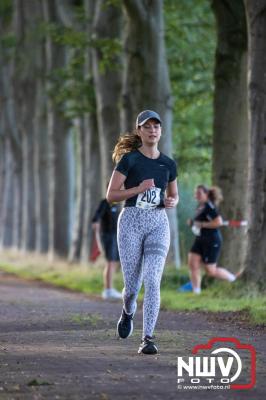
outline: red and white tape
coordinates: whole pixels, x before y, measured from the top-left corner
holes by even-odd
[[[228,221],[223,221],[223,225],[225,226],[234,227],[243,227],[248,226],[248,221],[246,220],[226,220]]]
[[[223,221],[223,226],[237,228],[243,227],[247,227],[248,225],[248,221],[246,220],[225,220],[227,221]],[[195,225],[192,225],[191,229],[194,235],[195,234],[196,236],[200,236],[201,228]]]

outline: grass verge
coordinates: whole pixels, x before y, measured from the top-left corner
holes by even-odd
[[[163,276],[161,288],[161,305],[163,309],[173,310],[221,312],[231,311],[236,312],[245,311],[250,321],[255,324],[266,324],[266,295],[261,294],[254,288],[245,287],[241,281],[230,284],[226,282],[208,280],[204,278],[203,285],[204,289],[201,295],[195,295],[191,293],[177,293],[176,288],[189,280],[187,269],[183,268],[177,271],[174,267],[167,266]],[[6,251],[0,254],[0,270],[28,279],[36,279],[62,287],[89,294],[99,295],[102,290],[102,274],[104,262],[101,258],[97,263],[88,265],[70,264],[63,260],[57,260],[50,262],[43,256],[32,254],[26,254],[22,256],[21,253],[11,252]],[[122,275],[120,271],[116,274],[115,281],[115,287],[121,290],[123,286]],[[140,294],[140,299],[143,299],[143,289]]]

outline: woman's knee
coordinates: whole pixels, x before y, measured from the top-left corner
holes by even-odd
[[[108,261],[108,267],[110,271],[115,271],[117,267],[118,262],[114,261]]]
[[[205,266],[205,270],[207,275],[211,277],[215,277],[216,273],[216,266],[207,266],[209,265]]]
[[[132,301],[137,297],[138,293],[138,292],[137,288],[124,288],[123,293],[124,297],[128,300],[126,301]]]

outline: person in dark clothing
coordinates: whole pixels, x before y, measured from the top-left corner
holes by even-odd
[[[217,207],[222,200],[223,199],[221,191],[218,187],[212,187],[208,189],[205,185],[198,185],[195,190],[195,197],[198,202],[198,206],[194,218],[188,221],[196,237],[188,256],[188,262],[190,270],[192,289],[194,293],[199,294],[201,291],[201,277],[200,268],[202,263],[208,276],[233,282],[239,277],[230,272],[226,269],[217,266],[217,261],[219,256],[222,243],[222,238],[219,227],[222,226],[223,222],[222,218],[218,211]]]
[[[106,265],[103,274],[104,289],[101,296],[105,299],[122,299],[122,294],[113,288],[113,276],[119,261],[119,255],[117,241],[117,223],[120,210],[119,205],[115,203],[109,204],[107,200],[102,199],[96,211],[92,220],[92,226],[95,232],[99,248],[103,250],[106,260]]]

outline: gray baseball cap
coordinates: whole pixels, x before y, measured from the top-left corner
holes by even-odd
[[[161,119],[158,113],[154,111],[150,110],[145,110],[138,114],[136,121],[136,128],[138,128],[138,126],[142,126],[144,124],[150,119],[156,119],[161,125]]]

